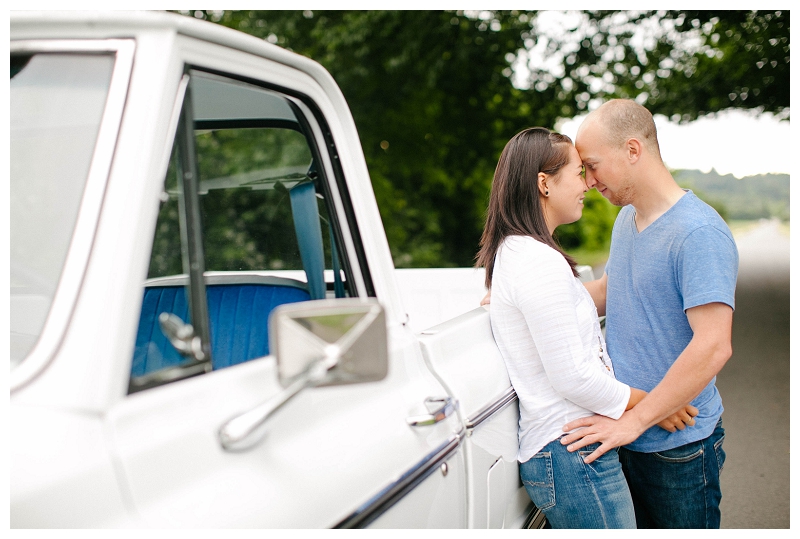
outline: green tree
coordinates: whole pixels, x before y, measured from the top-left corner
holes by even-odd
[[[462,13],[410,11],[304,12],[224,12],[218,22],[248,32],[315,59],[330,71],[345,95],[355,120],[394,259],[397,266],[469,266],[473,262],[496,160],[506,141],[522,128],[532,125],[552,126],[560,111],[551,92],[533,94],[514,88],[510,78],[514,54],[523,47],[530,30],[529,19],[517,13],[493,13],[490,18],[471,17]]]
[[[553,32],[541,37],[545,39],[544,55],[549,59],[548,67],[534,70],[531,75],[534,82],[545,81],[561,86],[558,96],[560,100],[575,101],[578,109],[586,109],[590,100],[618,97],[635,99],[653,112],[683,122],[729,108],[753,109],[773,113],[789,119],[789,87],[790,35],[788,11],[725,11],[591,11],[573,15],[568,32]]]
[[[184,13],[244,31],[319,61],[336,79],[353,113],[396,266],[471,266],[480,235],[494,168],[503,146],[518,130],[535,125],[553,128],[560,119],[574,117],[607,97],[636,98],[653,111],[684,121],[729,107],[752,108],[788,115],[788,12],[572,12],[567,26],[549,34],[542,21],[553,12],[493,11],[474,12],[422,11],[193,11]],[[587,200],[583,219],[558,233],[565,247],[605,248],[617,209],[593,194]],[[529,64],[530,78],[520,81],[514,70],[538,53],[548,61]]]
[[[614,206],[609,203],[594,189],[585,194],[583,215],[580,221],[558,227],[555,233],[555,237],[563,247],[568,250],[580,249],[588,251],[600,251],[608,247],[613,224],[620,208]]]

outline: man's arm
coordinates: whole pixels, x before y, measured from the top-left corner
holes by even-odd
[[[695,425],[694,418],[699,412],[697,408],[689,404],[683,407],[673,414],[662,420],[657,423],[661,428],[670,432],[674,432],[677,430],[682,430],[687,426]],[[647,393],[643,390],[631,387],[630,389],[631,393],[628,404],[625,409],[626,411],[630,410],[636,405],[643,400]]]
[[[602,277],[598,279],[584,283],[584,285],[589,292],[595,304],[599,316],[605,316],[606,304],[607,275],[605,272]]]
[[[660,383],[635,406],[618,420],[597,416],[582,418],[565,425],[564,432],[580,427],[585,427],[562,438],[562,444],[567,445],[570,452],[596,442],[601,443],[600,447],[584,459],[590,463],[609,450],[632,442],[650,427],[678,411],[699,394],[722,368],[731,355],[731,332],[733,311],[730,306],[722,303],[712,303],[691,308],[686,311],[694,336]]]

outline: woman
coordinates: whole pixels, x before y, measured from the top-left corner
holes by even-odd
[[[587,188],[579,155],[568,137],[537,127],[524,130],[508,142],[497,165],[477,265],[486,267],[486,285],[491,291],[491,326],[520,402],[519,457],[521,478],[533,502],[544,512],[553,528],[635,528],[634,507],[616,452],[611,450],[589,465],[581,459],[597,447],[597,443],[571,454],[560,442],[563,425],[572,420],[597,413],[616,419],[645,396],[645,392],[616,381],[591,296],[577,278],[576,262],[559,248],[552,235],[556,227],[580,219]]]

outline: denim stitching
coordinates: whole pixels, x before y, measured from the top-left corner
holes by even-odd
[[[709,530],[709,512],[710,502],[709,498],[710,496],[708,485],[707,466],[705,453],[703,450],[703,475],[704,483],[703,487],[705,511],[704,510],[705,524],[705,528]],[[702,447],[701,445],[701,452],[705,444],[705,439]]]
[[[552,508],[556,505],[556,497],[553,473],[551,452],[541,452],[534,455],[531,460],[535,458],[544,460],[545,464],[546,478],[546,483],[522,480],[523,484],[536,488],[545,490],[548,493],[549,503],[538,508],[542,511],[545,511]]]
[[[551,452],[540,452],[533,456],[530,460],[536,459],[540,459],[544,460],[546,469],[546,475],[545,482],[538,482],[523,480],[523,483],[526,484],[537,487],[545,487],[554,486],[552,473]]]
[[[592,453],[594,451],[579,451],[579,456],[585,476],[585,482],[589,485],[594,496],[596,506],[599,508],[603,523],[603,527],[607,529],[609,527],[604,505],[600,501],[595,485],[590,476],[589,471],[590,470],[596,474],[598,473],[590,463],[588,464],[584,462],[583,457]]]
[[[549,485],[549,491],[550,495],[551,503],[548,509],[556,506],[556,492],[553,473],[552,458],[548,452],[547,467],[546,466]]]
[[[721,450],[721,446],[725,438],[724,433],[721,438],[716,442],[714,444],[714,450],[720,474],[724,467],[724,458],[720,462],[720,456],[719,451]]]
[[[688,462],[695,459],[700,456],[704,453],[702,445],[697,451],[689,455],[682,457],[672,457],[666,456],[661,453],[657,452],[652,453],[655,457],[663,461],[679,463]]]

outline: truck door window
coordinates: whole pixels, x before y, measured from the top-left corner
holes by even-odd
[[[197,71],[191,71],[186,110],[193,110],[193,130],[190,149],[195,153],[197,166],[196,188],[200,215],[200,229],[192,232],[184,206],[190,194],[182,188],[183,160],[177,135],[160,202],[131,371],[130,393],[207,370],[192,368],[198,362],[179,352],[162,329],[159,318],[163,313],[175,316],[183,324],[192,324],[190,280],[188,257],[191,234],[200,234],[205,269],[203,282],[210,330],[210,368],[216,370],[269,354],[268,317],[273,308],[284,303],[356,295],[343,263],[329,190],[317,150],[303,118],[290,99],[276,91]]]
[[[10,358],[12,369],[27,356],[40,336],[59,282],[78,215],[111,81],[115,57],[111,54],[43,53],[43,54],[11,54],[10,105]]]

